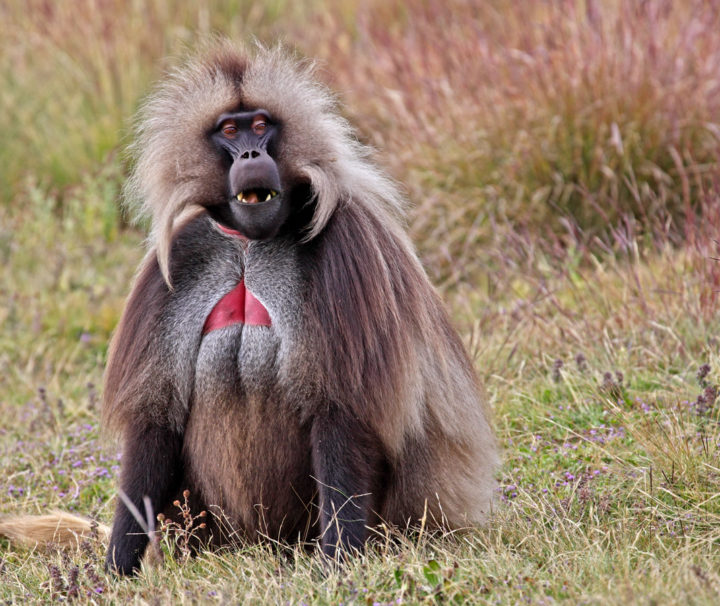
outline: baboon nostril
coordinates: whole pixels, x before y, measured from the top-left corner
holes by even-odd
[[[254,150],[251,153],[252,158],[256,158],[260,156],[260,153],[258,151]]]
[[[248,159],[250,156],[248,151],[247,151],[242,154],[241,154],[240,158],[243,159]]]

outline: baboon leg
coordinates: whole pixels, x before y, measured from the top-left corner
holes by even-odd
[[[331,407],[327,414],[320,415],[314,420],[311,433],[313,474],[318,485],[321,532],[321,544],[324,555],[335,559],[339,553],[362,549],[367,537],[367,527],[376,508],[377,494],[382,474],[383,456],[377,439],[348,414],[344,414],[336,407]]]
[[[144,497],[148,496],[151,502],[153,514],[164,510],[169,499],[176,493],[178,480],[182,477],[181,463],[182,436],[169,428],[153,424],[130,425],[126,430],[123,457],[123,469],[121,477],[120,488],[143,516],[145,515]],[[113,570],[122,575],[127,575],[139,569],[141,559],[149,540],[138,521],[121,499],[118,499],[110,543],[106,559],[106,568]]]

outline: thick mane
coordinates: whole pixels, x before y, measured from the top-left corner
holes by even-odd
[[[396,224],[377,216],[359,202],[338,208],[323,233],[310,248],[314,253],[309,261],[308,327],[319,367],[315,379],[322,385],[324,399],[351,410],[353,415],[378,433],[389,450],[400,447],[408,432],[421,434],[430,398],[434,408],[443,409],[448,426],[461,422],[452,406],[443,406],[457,396],[446,387],[444,393],[434,393],[429,384],[444,386],[461,384],[466,395],[468,386],[475,385],[471,366],[436,292],[428,282],[422,267],[403,235],[396,230]],[[479,392],[469,391],[474,406],[479,399]],[[452,373],[462,373],[461,379]]]
[[[283,132],[283,142],[279,155],[290,160],[299,175],[309,180],[317,197],[317,206],[308,238],[313,238],[322,230],[339,204],[354,204],[360,201],[382,214],[402,215],[404,204],[394,183],[369,161],[370,149],[359,142],[350,124],[339,114],[337,100],[330,90],[315,79],[315,64],[292,57],[281,46],[269,50],[261,48],[249,63],[243,84],[243,100],[249,106],[262,104],[285,125]]]
[[[227,45],[219,45],[212,48],[212,62],[209,55],[196,55],[180,67],[174,69],[148,97],[136,117],[134,142],[127,151],[135,162],[133,171],[125,186],[124,195],[126,203],[138,216],[149,216],[152,220],[152,229],[149,239],[150,245],[155,247],[163,276],[168,281],[168,259],[172,237],[179,223],[184,223],[186,216],[200,212],[202,200],[218,199],[224,196],[223,184],[217,180],[218,163],[207,139],[207,133],[219,114],[238,104],[241,81],[247,62]]]
[[[339,113],[337,100],[330,90],[315,79],[315,64],[298,58],[280,46],[269,49],[259,46],[251,50],[239,50],[227,41],[214,41],[170,73],[145,102],[138,114],[135,131],[135,142],[129,150],[135,161],[135,167],[125,189],[125,199],[136,215],[152,217],[150,245],[156,247],[162,273],[168,280],[168,257],[173,234],[187,216],[200,212],[201,204],[219,200],[225,195],[223,182],[218,179],[218,159],[208,143],[207,134],[220,114],[243,107],[265,109],[283,126],[278,155],[284,159],[285,177],[297,182],[309,182],[315,197],[315,211],[305,236],[310,241],[322,231],[339,205],[361,204],[392,224],[402,217],[404,202],[394,183],[369,160],[370,150],[358,141],[351,126]]]

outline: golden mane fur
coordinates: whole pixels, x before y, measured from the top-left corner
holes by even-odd
[[[162,273],[168,282],[168,257],[173,234],[186,217],[198,213],[201,201],[223,195],[220,190],[209,186],[216,168],[206,150],[200,147],[218,115],[237,108],[238,103],[248,107],[262,107],[284,125],[279,156],[290,160],[284,168],[296,178],[308,180],[316,197],[316,210],[306,236],[309,241],[321,232],[340,203],[364,204],[380,219],[392,224],[403,215],[404,202],[395,184],[368,160],[369,149],[357,141],[350,124],[338,113],[335,96],[314,78],[314,63],[293,56],[281,47],[241,49],[227,41],[214,41],[170,73],[148,98],[139,113],[131,153],[135,160],[135,167],[125,189],[126,200],[138,213],[152,217],[150,245],[156,247]],[[241,88],[232,76],[238,65],[244,65]]]

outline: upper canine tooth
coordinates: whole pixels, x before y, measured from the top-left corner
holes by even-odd
[[[266,197],[265,201],[267,201],[271,199],[271,195],[269,192]]]
[[[241,201],[245,200],[244,199],[244,192],[241,192],[237,194],[236,198]]]

